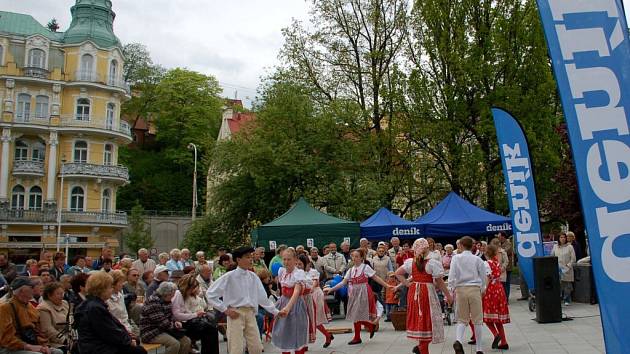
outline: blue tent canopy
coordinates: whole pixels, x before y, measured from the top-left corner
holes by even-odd
[[[474,205],[465,200],[452,191],[442,201],[426,214],[415,220],[421,229],[422,234],[428,236],[443,236],[486,235],[493,234],[499,231],[505,231],[509,233],[512,231],[511,221],[509,218],[489,212]]]
[[[390,238],[394,236],[401,238],[415,238],[420,236],[420,228],[414,223],[404,219],[394,214],[389,209],[382,207],[370,217],[360,224],[361,236],[370,239],[379,239]]]

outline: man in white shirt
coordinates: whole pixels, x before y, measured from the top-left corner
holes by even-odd
[[[464,354],[463,345],[463,339],[466,327],[470,320],[475,324],[476,350],[477,354],[483,354],[482,341],[483,326],[482,295],[485,290],[486,282],[486,268],[482,259],[470,253],[475,240],[467,236],[460,239],[460,244],[464,252],[453,257],[451,261],[448,284],[450,288],[455,288],[457,307],[457,317],[456,340],[453,346],[456,354]]]
[[[260,306],[275,316],[279,313],[272,301],[268,299],[261,281],[254,272],[249,271],[252,267],[252,256],[254,249],[250,247],[241,247],[233,251],[232,255],[238,266],[235,270],[226,273],[214,282],[205,294],[209,305],[227,315],[227,328],[228,352],[232,354],[243,354],[243,341],[245,338],[249,354],[260,354],[263,350],[259,331],[255,317]]]
[[[332,278],[336,275],[342,275],[346,268],[346,260],[343,255],[337,252],[337,247],[335,243],[329,243],[329,253],[324,257],[324,268],[326,275],[327,280]]]
[[[149,258],[149,253],[146,248],[142,248],[138,250],[138,259],[132,263],[132,268],[138,270],[141,275],[148,271],[153,271],[156,266],[156,262],[152,259]]]

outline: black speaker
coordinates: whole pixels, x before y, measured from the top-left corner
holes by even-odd
[[[536,321],[540,323],[562,322],[561,295],[559,273],[559,269],[557,257],[553,256],[547,256],[543,257],[533,257],[535,284],[536,312]]]

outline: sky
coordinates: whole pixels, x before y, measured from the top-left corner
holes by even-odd
[[[219,81],[224,90],[223,95],[232,98],[237,97],[244,100],[248,106],[254,98],[262,77],[278,63],[277,55],[283,43],[281,29],[288,26],[293,19],[306,20],[310,1],[302,0],[112,0],[115,14],[114,31],[123,44],[137,42],[147,45],[154,62],[168,68],[183,67],[213,76]],[[76,0],[0,0],[0,10],[29,14],[44,25],[52,18],[56,18],[61,27],[59,31],[66,31],[71,21],[70,9]]]

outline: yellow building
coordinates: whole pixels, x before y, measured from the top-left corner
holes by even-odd
[[[63,250],[68,239],[71,256],[75,254],[98,255],[103,245],[117,247],[120,234],[127,224],[127,214],[115,211],[117,188],[128,182],[128,169],[118,165],[118,147],[132,142],[129,124],[120,119],[120,106],[129,96],[129,86],[124,82],[122,72],[124,58],[121,43],[113,32],[114,13],[109,0],[77,0],[72,9],[72,22],[66,32],[52,32],[29,15],[0,11],[0,98],[1,110],[0,125],[1,135],[0,158],[0,252],[7,252],[16,263],[29,257],[38,255],[42,248],[55,250],[59,241]]]

